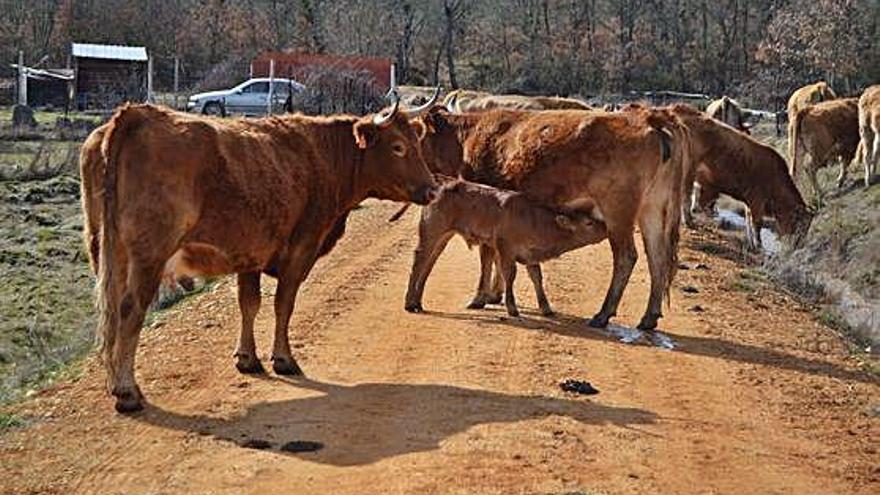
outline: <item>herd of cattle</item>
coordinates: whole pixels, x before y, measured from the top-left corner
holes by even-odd
[[[747,204],[750,245],[760,247],[760,225],[765,217],[775,218],[780,234],[796,246],[802,242],[813,218],[792,178],[806,154],[810,175],[833,158],[864,161],[866,184],[880,155],[880,86],[872,86],[858,99],[837,99],[824,82],[796,91],[790,103],[791,167],[777,151],[751,138],[738,103],[726,97],[710,105],[709,114],[683,104],[660,107],[632,104],[619,109],[594,109],[575,99],[494,95],[471,91],[454,91],[438,106],[438,92],[423,106],[404,110],[394,92],[392,108],[367,117],[290,115],[260,119],[221,119],[186,114],[151,105],[124,105],[84,143],[80,159],[86,243],[93,269],[98,273],[97,305],[108,384],[119,412],[140,410],[143,398],[134,377],[135,352],[143,319],[163,279],[237,274],[242,326],[235,364],[242,373],[263,372],[254,344],[254,321],[260,305],[260,276],[264,273],[277,278],[273,368],[278,375],[302,373],[290,351],[288,328],[298,290],[318,258],[329,252],[344,232],[348,213],[367,197],[425,205],[405,305],[406,311],[421,312],[425,280],[449,239],[457,233],[480,248],[481,270],[479,287],[470,308],[505,301],[509,314],[518,315],[512,289],[517,262],[527,265],[543,314],[553,314],[543,290],[540,263],[572,249],[608,239],[613,255],[613,274],[602,307],[588,325],[604,328],[614,316],[637,259],[634,235],[637,226],[644,243],[651,280],[649,300],[638,329],[654,330],[676,271],[680,222],[691,223],[693,210],[709,207],[721,193]]]

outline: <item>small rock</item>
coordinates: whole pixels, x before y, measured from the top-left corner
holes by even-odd
[[[697,264],[695,268],[698,270],[709,270],[709,266],[705,264],[701,263],[699,264]]]
[[[679,263],[677,268],[681,270],[690,270],[690,266],[685,263]]]
[[[688,309],[692,312],[696,312],[700,313],[705,311],[705,309],[701,306],[699,305],[695,305]]]
[[[687,293],[698,293],[699,289],[691,285],[686,285],[681,288],[682,292]]]
[[[588,382],[572,379],[568,379],[558,384],[563,391],[576,393],[584,395],[594,395],[600,392]]]
[[[12,113],[12,126],[19,128],[23,127],[32,128],[37,127],[37,123],[34,117],[34,112],[29,106],[17,104],[18,105],[13,106]]]

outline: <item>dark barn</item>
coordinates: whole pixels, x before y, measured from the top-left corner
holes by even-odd
[[[147,51],[144,47],[72,43],[72,56],[75,82],[76,105],[80,110],[112,108],[126,101],[146,101],[148,94],[148,75],[149,67]]]

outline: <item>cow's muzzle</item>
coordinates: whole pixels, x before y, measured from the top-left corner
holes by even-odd
[[[420,188],[412,194],[411,201],[419,205],[426,205],[432,202],[437,197],[437,193],[436,186],[432,185],[428,185]]]

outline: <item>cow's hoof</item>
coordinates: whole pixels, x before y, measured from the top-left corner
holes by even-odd
[[[517,308],[513,307],[513,308],[508,307],[507,310],[508,315],[512,317],[518,317],[521,315],[520,314]]]
[[[407,303],[405,306],[405,311],[412,313],[420,313],[424,312],[424,309],[421,303]]]
[[[273,369],[276,374],[288,376],[298,376],[303,375],[303,372],[296,362],[290,359],[284,358],[273,358]]]
[[[239,372],[243,374],[264,374],[265,370],[259,359],[251,355],[237,355],[236,367]]]
[[[603,328],[607,327],[611,316],[605,316],[600,313],[591,318],[588,322],[588,325],[593,328]]]
[[[475,299],[467,305],[467,309],[484,309],[486,304],[486,302],[482,300]]]
[[[636,328],[643,331],[650,331],[656,329],[657,323],[659,317],[655,316],[644,316]]]
[[[486,299],[486,303],[489,304],[501,304],[503,300],[503,296],[502,295],[498,295],[496,296],[490,296]]]
[[[554,317],[556,314],[552,309],[548,307],[549,308],[543,308],[541,311],[542,315],[546,317]]]
[[[121,414],[128,414],[140,411],[143,409],[143,398],[139,391],[136,390],[132,391],[126,391],[112,394],[116,397],[115,410]]]

